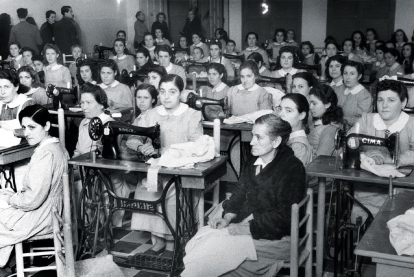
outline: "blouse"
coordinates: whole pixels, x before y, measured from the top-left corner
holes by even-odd
[[[338,106],[342,108],[344,115],[344,119],[347,120],[349,125],[353,126],[356,122],[361,116],[364,112],[371,112],[373,103],[371,94],[360,84],[351,90],[349,88],[345,88],[343,92],[338,94]]]
[[[231,87],[228,92],[228,96],[229,114],[237,116],[248,114],[260,110],[272,110],[272,101],[271,97],[267,91],[263,88],[255,84],[253,87],[247,90],[241,85]]]
[[[333,156],[335,149],[335,136],[336,132],[339,128],[339,126],[333,123],[328,124],[323,126],[321,119],[314,121],[313,127],[307,137],[309,142],[313,149],[313,158],[322,155]]]
[[[204,43],[200,42],[200,43],[196,45],[192,44],[190,47],[190,53],[192,54],[195,47],[198,47],[202,49],[203,51],[204,57],[208,57],[210,54],[209,47]]]
[[[0,116],[1,128],[12,130],[22,128],[18,119],[18,116],[21,110],[28,106],[35,105],[34,100],[30,98],[23,94],[19,94],[14,100],[9,103],[5,103],[0,100]]]
[[[110,86],[106,85],[102,83],[99,86],[106,92],[108,99],[108,104],[111,109],[115,109],[133,107],[133,95],[129,87],[115,80]]]
[[[114,59],[118,66],[118,68],[120,73],[125,69],[129,72],[134,71],[135,61],[134,57],[131,55],[124,55],[120,57],[116,56],[112,57],[113,61]]]
[[[45,85],[52,84],[58,87],[63,87],[67,88],[69,83],[71,89],[72,85],[72,81],[70,72],[68,68],[62,65],[58,64],[56,64],[56,65],[44,67],[45,77]]]

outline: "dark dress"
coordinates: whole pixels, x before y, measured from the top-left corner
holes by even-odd
[[[9,50],[8,41],[9,39],[12,26],[10,25],[4,25],[4,23],[2,22],[0,22],[0,55],[2,58],[2,60],[6,60],[9,55]]]
[[[161,29],[164,38],[170,40],[170,36],[168,26],[166,22],[159,23],[161,22],[158,21],[154,21],[152,25],[151,32],[155,38],[155,30],[157,29]]]
[[[54,39],[53,41],[54,33],[54,26],[47,21],[44,23],[43,23],[40,29],[40,33],[43,41],[43,46],[41,50],[42,52],[44,45],[48,44],[54,44]]]
[[[201,34],[202,30],[201,25],[201,20],[197,17],[195,16],[193,20],[191,22],[187,17],[185,25],[182,33],[187,39],[187,41],[192,41],[192,34],[195,32],[197,32]]]
[[[75,25],[72,21],[73,20],[68,18],[64,17],[60,20],[54,23],[55,44],[59,47],[59,48],[62,53],[71,55],[71,46],[77,44],[79,44],[78,34],[77,29]]]

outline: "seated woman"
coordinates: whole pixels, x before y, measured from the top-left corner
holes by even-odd
[[[35,51],[32,49],[28,47],[23,47],[21,50],[24,66],[29,66],[35,69],[35,67],[32,60],[34,55],[35,55]]]
[[[328,41],[325,45],[325,49],[324,50],[326,53],[326,55],[321,57],[320,63],[322,72],[321,80],[325,80],[327,79],[326,70],[326,61],[331,57],[337,55],[339,50],[339,46],[336,42],[332,41]]]
[[[148,80],[147,80],[150,85],[153,85],[158,91],[160,81],[163,76],[167,75],[167,72],[165,68],[159,65],[152,65],[152,66],[148,68]]]
[[[261,48],[256,45],[259,39],[258,34],[254,32],[248,32],[245,38],[245,42],[249,45],[248,46],[242,53],[245,57],[246,60],[252,52],[256,52],[262,55],[264,63],[264,65],[267,69],[270,66],[269,59],[267,52]]]
[[[295,52],[295,48],[290,46],[286,46],[281,49],[277,61],[276,66],[276,70],[272,72],[274,78],[287,77],[286,84],[286,92],[289,93],[291,92],[292,76],[299,72],[304,72],[304,70],[299,70],[294,67],[299,63],[299,59]]]
[[[161,28],[156,28],[154,33],[156,38],[155,41],[157,45],[167,45],[171,46],[171,45],[170,41],[166,38],[165,38]]]
[[[240,74],[241,84],[236,86],[231,87],[228,92],[229,114],[237,116],[248,114],[259,110],[263,110],[272,109],[272,104],[271,98],[266,90],[256,84],[256,79],[260,77],[259,69],[254,61],[247,60],[241,65],[240,70]]]
[[[355,41],[352,39],[348,38],[344,40],[342,44],[343,53],[342,55],[348,58],[348,60],[357,62],[362,63],[363,61],[360,57],[352,52],[354,49],[355,51]]]
[[[201,86],[202,96],[205,97],[220,100],[228,96],[229,86],[226,85],[227,77],[227,73],[226,69],[223,64],[217,63],[210,63],[207,70],[208,74],[208,79],[210,86]],[[223,107],[210,105],[205,107],[205,111],[207,115],[211,118],[216,118],[226,116],[222,108]]]
[[[77,59],[82,57],[83,53],[83,47],[77,44],[71,46],[71,51],[73,60],[68,67],[71,75],[73,85],[76,86],[78,85],[78,81],[76,77],[77,69],[76,61]]]
[[[403,68],[404,72],[405,75],[414,73],[413,72],[413,65],[414,57],[413,44],[411,43],[406,43],[403,45],[402,52],[402,62],[401,64]]]
[[[189,48],[187,40],[188,39],[184,36],[180,36],[178,44],[178,47],[184,49],[188,49],[187,51],[176,51],[175,54],[175,62],[181,61],[182,60],[186,58],[184,58],[189,52],[191,55],[188,48]]]
[[[255,61],[259,69],[259,72],[261,76],[273,78],[273,74],[264,66],[264,63],[262,55],[256,52],[253,52],[253,53],[249,55],[247,59],[250,60]],[[266,85],[261,85],[264,86]]]
[[[309,100],[309,93],[312,87],[318,85],[318,81],[317,80],[311,73],[307,72],[301,72],[294,74],[292,78],[293,79],[291,88],[291,92],[300,94],[304,96]]]
[[[156,61],[155,53],[156,45],[154,38],[154,37],[150,32],[146,32],[145,34],[144,32],[144,42],[143,44],[145,48],[149,51],[152,61]]]
[[[215,35],[215,39],[217,39],[221,44],[221,49],[222,53],[227,53],[225,52],[227,43],[229,40],[227,32],[222,28],[217,28],[214,33]]]
[[[209,49],[208,45],[202,42],[202,37],[201,33],[197,32],[194,32],[192,35],[192,40],[193,44],[190,47],[190,52],[192,53],[194,48],[197,47],[199,47],[203,49],[203,52],[206,58],[209,54]]]
[[[195,62],[200,63],[204,63],[208,62],[208,59],[209,57],[206,58],[204,54],[204,50],[202,48],[198,47],[194,47],[192,51],[191,56],[184,56],[184,59],[189,59]]]
[[[347,121],[348,125],[353,126],[363,113],[370,112],[372,111],[372,97],[368,90],[362,85],[359,82],[363,74],[364,67],[361,63],[347,60],[341,67],[341,71],[345,88],[342,92],[337,92],[338,102],[338,106],[342,108],[344,117]]]
[[[335,136],[336,132],[341,126],[343,115],[342,109],[337,106],[338,100],[334,91],[329,85],[320,85],[311,89],[310,94],[310,112],[313,119],[311,131],[308,135],[308,140],[313,149],[313,159],[321,155],[326,155],[331,156],[334,154],[335,146]]]
[[[32,58],[35,69],[38,74],[40,81],[41,84],[44,84],[44,76],[45,78],[44,69],[45,65],[44,63],[44,59],[42,55],[36,55]]]
[[[345,90],[345,84],[343,83],[343,79],[341,70],[342,66],[346,61],[345,57],[341,55],[336,55],[331,57],[326,61],[325,77],[326,76],[327,76],[327,80],[330,81],[330,85],[334,90],[337,95]]]
[[[72,81],[69,69],[63,65],[61,63],[60,53],[59,49],[56,45],[52,44],[46,44],[43,51],[45,58],[49,65],[44,68],[45,76],[45,86],[52,84],[58,87],[67,87],[72,88]]]
[[[291,125],[292,131],[287,142],[287,146],[288,146],[294,151],[294,155],[302,162],[304,166],[311,162],[313,153],[313,149],[308,140],[307,135],[308,131],[308,126],[309,104],[307,98],[300,94],[291,93],[284,96],[282,98],[278,113],[281,118],[286,121]]]
[[[145,127],[151,127],[158,123],[161,129],[161,154],[172,144],[188,142],[197,140],[203,134],[203,130],[201,122],[201,112],[193,110],[185,104],[180,102],[180,95],[184,88],[184,81],[177,75],[169,74],[161,78],[159,89],[159,97],[162,105],[149,110],[139,121],[138,126]],[[165,250],[169,251],[165,255],[172,255],[173,243],[171,234],[164,221],[159,217],[154,215],[139,213],[133,213],[131,223],[131,229],[151,232],[154,245],[147,253],[155,254],[159,254]],[[156,153],[150,140],[145,137],[137,136],[130,136],[128,146],[146,156],[150,156]],[[135,198],[142,200],[154,200],[159,199],[162,193],[162,189],[157,192],[151,192],[146,189],[146,180],[143,175],[135,192]],[[175,226],[175,190],[172,186],[167,194],[166,203],[168,216],[172,226]],[[158,180],[165,184],[172,177],[164,176],[159,176]],[[135,143],[131,143],[131,138],[135,138]]]
[[[22,188],[16,193],[6,189],[0,190],[0,200],[3,204],[0,209],[0,273],[7,273],[5,267],[8,261],[14,245],[37,235],[49,234],[53,231],[52,222],[52,209],[55,205],[60,213],[62,209],[63,201],[63,196],[62,192],[63,186],[62,175],[67,170],[68,164],[68,155],[66,151],[60,144],[58,139],[50,136],[49,133],[51,123],[51,119],[47,109],[39,105],[34,105],[23,108],[19,115],[19,120],[24,130],[24,135],[30,145],[37,146],[25,172],[24,178],[22,181]]]
[[[295,39],[295,31],[292,29],[288,29],[286,33],[287,34],[286,39],[286,45],[296,47],[300,46],[299,45],[294,39]]]
[[[231,78],[235,77],[235,72],[232,64],[231,61],[226,58],[222,56],[222,48],[221,43],[217,40],[212,40],[209,45],[210,52],[210,56],[206,60],[210,63],[219,63],[225,66],[227,72],[227,76]]]
[[[400,55],[398,49],[389,48],[385,50],[384,55],[386,66],[386,68],[383,76],[377,76],[380,78],[386,75],[390,77],[395,76],[399,74],[404,74],[404,71],[402,67],[398,62],[399,58]]]
[[[125,39],[118,38],[116,39],[115,39],[113,44],[115,55],[110,59],[113,59],[117,64],[119,71],[120,72],[121,72],[125,69],[129,72],[134,71],[135,61],[133,56],[126,53],[127,50],[126,45]]]
[[[238,184],[230,199],[223,202],[223,217],[210,219],[209,226],[203,227],[187,245],[184,260],[185,269],[182,273],[181,277],[206,276],[275,276],[284,260],[289,260],[290,254],[290,239],[291,205],[300,202],[305,195],[306,187],[306,173],[303,165],[286,144],[291,132],[290,124],[273,114],[267,114],[257,119],[252,130],[253,137],[250,143],[252,147],[251,155],[246,163]]]
[[[314,65],[318,64],[320,59],[318,54],[314,52],[314,45],[309,41],[305,41],[301,43],[300,47],[303,57],[303,59],[302,63],[305,64],[310,65]]]
[[[152,60],[149,52],[148,49],[144,48],[145,47],[140,47],[140,48],[136,50],[136,70],[142,72],[148,72],[148,68],[153,65],[153,61]]]
[[[375,57],[375,53],[376,45],[375,45],[379,38],[378,39],[378,34],[376,30],[372,28],[368,28],[366,31],[366,35],[367,41],[366,39],[367,45],[367,54],[371,56],[371,57]]]
[[[171,60],[173,53],[171,47],[167,45],[162,45],[157,47],[156,51],[158,56],[160,65],[164,67],[166,70],[168,74],[174,74],[180,76],[181,78],[184,82],[186,81],[186,76],[184,68],[180,66],[176,65],[171,62]],[[187,83],[184,83],[184,89],[186,85],[186,84]]]
[[[29,89],[29,91],[23,94],[34,100],[35,104],[43,105],[47,105],[48,103],[52,103],[52,99],[48,98],[45,90],[40,83],[38,75],[36,71],[30,66],[24,66],[19,69],[17,73],[19,78],[19,83]]]
[[[383,80],[377,84],[375,90],[377,93],[377,102],[376,102],[378,113],[371,113],[365,114],[358,120],[359,126],[359,133],[376,137],[385,138],[391,134],[399,131],[399,157],[397,166],[414,165],[414,153],[412,146],[414,143],[414,118],[402,111],[407,102],[407,89],[403,83],[393,80]],[[360,201],[375,215],[383,204],[388,194],[388,188],[381,190],[377,186],[373,187],[366,186],[355,192],[356,198]],[[372,159],[371,162],[378,165],[385,164],[392,164],[393,162],[388,151],[385,147],[373,146],[362,146],[361,150],[363,154]],[[358,211],[353,217],[360,215],[366,219],[366,213],[362,211]],[[355,125],[349,132],[355,132]]]
[[[7,58],[6,61],[10,61],[11,63],[10,68],[18,69],[22,66],[24,65],[22,54],[20,53],[21,47],[21,45],[17,42],[10,42],[9,45],[9,50],[10,54]]]
[[[368,48],[366,44],[366,39],[364,34],[360,31],[354,31],[351,37],[355,43],[355,47],[353,51],[351,52],[360,57],[363,63],[366,59],[367,60],[370,58],[368,54],[367,55]]]
[[[233,55],[237,55],[238,53],[234,50],[236,50],[236,44],[234,40],[228,40],[227,44],[226,45],[226,49],[224,53]]]
[[[381,45],[376,47],[375,52],[376,58],[376,62],[373,66],[372,70],[373,70],[377,71],[376,78],[377,80],[385,75],[385,70],[387,69],[385,59],[384,54],[387,49],[384,45]]]
[[[97,84],[98,76],[98,70],[96,67],[95,63],[94,63],[89,60],[83,60],[77,68],[77,76],[80,76],[81,80],[79,82],[80,85],[83,85],[87,83],[92,83],[90,84],[96,85]]]
[[[100,64],[99,69],[101,82],[99,85],[105,92],[108,98],[108,104],[111,109],[116,109],[129,107],[133,107],[133,94],[128,86],[117,81],[116,78],[119,74],[119,70],[115,61],[113,60],[107,60],[109,61]]]
[[[401,29],[397,29],[392,35],[391,37],[391,41],[395,44],[395,47],[393,47],[399,51],[400,54],[402,52],[402,48],[404,44],[404,43],[408,42],[408,38],[405,32]]]
[[[284,29],[276,29],[274,33],[273,42],[273,43],[268,45],[267,49],[271,49],[272,53],[272,60],[275,61],[276,61],[279,55],[281,48],[287,45],[286,42],[286,35],[287,37],[286,30]]]

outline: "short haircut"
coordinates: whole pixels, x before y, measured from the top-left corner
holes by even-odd
[[[43,63],[44,65],[45,63],[44,59],[42,55],[34,55],[32,58],[33,63],[35,61],[39,61]]]
[[[148,67],[148,73],[152,73],[151,72],[158,74],[161,78],[166,75],[168,74],[165,68],[159,65],[155,65],[155,64]]]
[[[200,47],[194,47],[193,50],[194,53],[194,50],[199,50],[204,57],[204,50]]]
[[[343,40],[342,45],[342,49],[347,41],[348,41],[352,43],[352,50],[356,49],[355,48],[355,41],[351,38],[347,38]]]
[[[162,16],[160,15],[164,16],[164,20],[166,20],[166,16],[164,12],[159,12],[156,16],[156,20],[160,19],[159,18],[159,16]]]
[[[221,81],[225,83],[227,82],[227,71],[225,67],[225,66],[220,63],[210,63],[207,69],[207,74],[211,68],[212,69],[216,70],[219,74],[219,75],[223,74],[223,77],[221,77]]]
[[[291,53],[293,57],[293,62],[292,67],[295,68],[299,62],[299,58],[296,52],[297,51],[297,47],[289,46],[283,46],[279,51],[279,55],[277,58],[276,65],[276,69],[280,69],[282,68],[280,60],[282,56],[283,53]]]
[[[10,46],[14,45],[18,46],[19,50],[20,49],[22,48],[20,43],[16,41],[13,41],[8,44],[8,48],[10,48]]]
[[[290,134],[292,131],[291,125],[286,121],[282,119],[278,116],[274,114],[266,114],[256,119],[254,124],[257,125],[265,125],[267,130],[268,135],[272,140],[276,140],[280,135],[281,139],[281,143],[277,148],[283,147],[285,145],[289,138]]]
[[[56,12],[52,10],[48,10],[46,13],[46,19],[47,19],[53,14],[57,15],[56,14]]]
[[[123,30],[119,30],[116,35],[118,36],[120,33],[123,33],[126,38],[126,32]]]
[[[254,35],[257,41],[259,40],[259,37],[257,33],[255,32],[248,32],[245,37],[245,42],[247,43],[248,42],[248,38],[250,35]]]
[[[275,30],[274,35],[273,37],[276,42],[276,36],[278,33],[282,33],[284,38],[283,41],[285,41],[287,37],[287,33],[285,29],[281,28],[279,28]]]
[[[310,109],[308,100],[307,99],[305,96],[299,93],[290,93],[285,95],[281,98],[281,102],[282,101],[285,99],[289,99],[293,102],[294,102],[299,113],[305,112],[305,117],[302,121],[303,125],[307,127],[309,113],[309,109]]]
[[[353,61],[351,60],[349,60],[342,64],[341,70],[341,74],[343,75],[345,67],[348,66],[356,68],[358,75],[363,75],[364,71],[364,65],[362,63]]]
[[[116,76],[120,74],[118,66],[115,60],[109,59],[104,62],[100,63],[99,68],[99,76],[102,69],[102,68],[107,67],[113,70]]]
[[[31,52],[32,56],[36,55],[35,54],[35,52],[32,48],[28,47],[23,47],[20,52],[21,53],[23,54],[25,52]]]
[[[385,52],[384,51],[384,56],[386,53],[390,53],[392,56],[396,57],[397,61],[398,60],[400,56],[400,52],[397,49],[393,48],[387,48]]]
[[[220,48],[219,49],[221,53],[222,46],[221,42],[217,39],[212,39],[208,44],[209,48],[211,47],[209,46],[216,45]]]
[[[142,11],[137,11],[136,16],[135,14],[136,19],[140,14],[144,14],[143,13]]]
[[[61,14],[64,15],[72,9],[71,6],[63,6],[61,9]]]
[[[232,43],[236,46],[236,42],[235,41],[230,39],[231,40],[228,40],[227,44]]]
[[[153,85],[145,83],[141,83],[136,89],[135,94],[136,95],[139,90],[147,90],[150,94],[153,101],[154,99],[154,102],[152,104],[153,107],[156,106],[158,98],[158,91]]]
[[[78,44],[75,44],[71,46],[71,51],[72,53],[75,48],[80,48],[82,53],[83,53],[83,47],[82,46]]]
[[[329,80],[331,78],[329,74],[329,67],[331,62],[335,61],[341,64],[342,66],[347,60],[348,59],[344,56],[340,55],[335,55],[329,58],[328,59],[325,64],[325,73]]]
[[[316,78],[314,78],[313,74],[309,72],[298,72],[292,76],[292,81],[296,78],[300,78],[304,79],[307,83],[308,86],[311,87],[318,85],[318,82]]]
[[[408,94],[406,86],[401,82],[399,81],[386,79],[386,80],[381,81],[376,84],[375,89],[378,98],[378,96],[379,92],[383,91],[390,90],[398,94],[399,97],[401,101],[402,102],[407,99],[408,99]]]
[[[21,8],[17,9],[17,12],[18,18],[22,18],[20,19],[26,18],[28,14],[28,10],[25,8]]]
[[[44,127],[46,126],[47,122],[51,123],[51,117],[48,110],[44,107],[40,105],[36,104],[35,105],[27,106],[24,109],[23,108],[19,114],[19,122],[22,123],[22,119],[26,117],[31,119],[32,120],[36,123]]]
[[[179,76],[174,74],[168,74],[164,76],[163,76],[160,81],[159,86],[160,88],[163,83],[171,82],[178,88],[180,92],[182,92],[184,88],[184,83],[183,79]]]
[[[0,79],[5,79],[10,81],[13,85],[15,87],[19,86],[19,78],[17,74],[18,73],[13,70],[4,70],[0,71]]]
[[[164,52],[168,52],[170,56],[173,56],[173,52],[170,46],[168,45],[161,45],[157,46],[155,51],[158,55],[160,51]]]
[[[375,50],[375,51],[379,50],[383,52],[384,54],[387,49],[388,48],[384,45],[380,45],[376,47]]]
[[[252,71],[256,78],[259,78],[260,76],[259,69],[255,61],[249,60],[247,60],[243,62],[240,67],[240,72],[244,69],[250,69]]]
[[[334,45],[336,47],[337,51],[340,49],[340,48],[336,41],[329,41],[325,43],[325,48],[326,50],[329,45]]]
[[[93,95],[96,101],[104,107],[105,109],[108,108],[108,98],[106,93],[100,86],[91,84],[92,83],[85,83],[81,88],[81,94],[85,93],[89,93]]]
[[[254,52],[250,54],[247,58],[248,60],[252,60],[255,61],[258,67],[260,62],[262,66],[264,62],[263,57],[260,53],[256,52]]]
[[[314,45],[309,41],[303,41],[300,45],[300,49],[302,49],[302,47],[306,45],[309,46],[310,50],[310,54],[313,54],[314,52]]]
[[[126,46],[126,40],[122,38],[116,38],[113,43],[113,46],[115,46],[115,43],[118,42],[122,42],[125,48]]]

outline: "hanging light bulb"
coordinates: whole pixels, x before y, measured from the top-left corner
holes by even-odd
[[[268,12],[269,8],[266,0],[263,0],[262,5],[261,3],[262,9],[262,14],[266,14]]]

